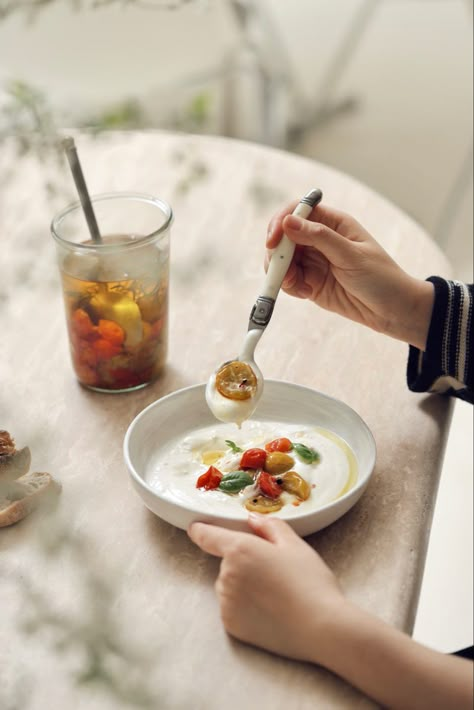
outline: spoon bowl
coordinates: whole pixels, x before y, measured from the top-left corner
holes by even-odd
[[[216,372],[212,374],[207,383],[205,393],[207,403],[215,418],[223,422],[236,423],[240,425],[253,414],[262,396],[264,385],[264,378],[254,359],[254,351],[257,343],[263,332],[259,330],[250,330],[247,334],[243,348],[238,358],[232,361],[223,364]],[[217,374],[227,365],[235,364],[242,363],[247,365],[255,379],[255,387],[249,396],[239,398],[224,395],[219,389],[216,382]]]

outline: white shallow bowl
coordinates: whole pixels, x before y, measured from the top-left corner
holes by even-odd
[[[162,519],[182,529],[186,529],[194,521],[208,522],[238,530],[249,531],[245,516],[211,514],[200,510],[197,503],[195,508],[168,499],[150,486],[149,481],[154,471],[151,463],[157,453],[171,438],[187,436],[195,430],[217,423],[205,401],[205,385],[201,384],[179,390],[158,400],[147,407],[131,422],[124,439],[124,457],[134,487],[148,508]],[[344,403],[306,387],[280,381],[266,380],[263,397],[252,419],[266,421],[282,422],[327,429],[335,433],[347,442],[353,451],[358,462],[358,478],[356,484],[345,494],[336,500],[310,512],[292,517],[287,521],[300,536],[306,536],[328,526],[347,512],[359,499],[367,486],[374,467],[376,451],[374,439],[368,427],[358,414]]]

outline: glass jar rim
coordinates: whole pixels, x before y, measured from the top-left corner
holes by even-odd
[[[91,203],[116,199],[133,200],[153,205],[159,208],[165,216],[165,222],[156,230],[142,237],[139,237],[129,242],[119,244],[110,244],[96,243],[86,244],[76,243],[62,237],[59,233],[59,229],[64,219],[73,212],[82,209],[81,202],[78,200],[68,205],[54,216],[50,227],[53,238],[59,243],[69,248],[72,246],[76,249],[83,251],[96,251],[109,252],[117,250],[121,251],[136,248],[155,240],[158,235],[165,233],[172,223],[174,216],[171,206],[165,201],[146,193],[124,192],[112,192],[108,193],[102,193],[91,196]]]

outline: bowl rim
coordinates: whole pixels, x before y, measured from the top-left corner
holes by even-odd
[[[341,496],[325,505],[300,515],[295,515],[290,518],[279,518],[290,524],[305,521],[317,514],[330,511],[334,508],[340,507],[342,503],[352,498],[357,492],[361,494],[370,481],[375,467],[377,450],[375,439],[369,427],[360,415],[351,407],[343,401],[307,386],[298,384],[283,380],[265,379],[265,385],[276,384],[313,393],[324,399],[334,402],[350,411],[365,431],[371,444],[371,454],[366,476],[358,480],[354,486]],[[207,517],[213,515],[217,519],[245,522],[245,517],[218,512],[214,514],[204,512],[190,505],[175,502],[161,495],[145,481],[143,477],[139,475],[132,463],[129,454],[129,443],[134,430],[142,418],[146,416],[149,411],[164,401],[186,392],[203,389],[203,395],[207,383],[199,383],[173,391],[149,404],[140,412],[134,418],[130,423],[125,434],[123,445],[123,455],[130,476],[139,487],[143,488],[154,497],[166,504],[175,506],[193,515]],[[252,415],[249,419],[254,419]]]

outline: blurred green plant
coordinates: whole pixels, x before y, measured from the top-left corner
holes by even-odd
[[[56,135],[55,123],[51,109],[43,93],[25,82],[17,80],[11,80],[4,85],[5,99],[1,109],[0,120],[0,139],[13,135],[17,140],[19,152],[24,154],[31,149],[31,143],[28,137],[34,132],[40,140],[39,143],[40,147],[49,148]]]
[[[195,154],[188,149],[187,152],[177,151],[173,154],[172,158],[175,163],[183,166],[181,175],[178,179],[174,189],[174,196],[181,197],[187,194],[195,184],[205,180],[209,175],[209,169],[207,164],[200,156]]]
[[[127,99],[122,102],[108,108],[95,118],[90,119],[85,121],[81,127],[95,134],[109,130],[114,130],[137,129],[144,126],[143,112],[139,103],[133,99]]]
[[[14,80],[6,83],[3,87],[3,103],[0,103],[0,146],[6,142],[13,146],[17,159],[32,157],[42,168],[46,192],[50,197],[57,196],[64,182],[63,178],[66,165],[61,145],[62,133],[57,124],[67,123],[66,118],[55,113],[44,93],[24,81]],[[126,99],[108,107],[96,116],[79,121],[79,128],[95,136],[114,130],[135,130],[148,127],[142,106],[136,99]],[[191,132],[204,130],[209,119],[212,102],[212,96],[207,92],[202,92],[195,95],[187,105],[171,120],[163,127]],[[208,168],[202,159],[183,160],[183,174],[178,180],[176,191],[180,195],[188,192],[194,184],[207,176]],[[9,179],[10,175],[3,174],[2,179]]]
[[[211,93],[207,91],[202,91],[194,96],[188,105],[184,107],[182,115],[177,117],[176,123],[176,127],[186,130],[193,130],[198,131],[203,130],[206,126],[211,112],[213,97]]]
[[[0,146],[7,141],[13,146],[18,159],[30,156],[42,166],[46,193],[52,197],[59,193],[66,165],[60,141],[61,137],[60,125],[74,125],[97,136],[105,131],[120,130],[134,130],[151,127],[140,102],[132,98],[127,98],[109,106],[96,116],[71,120],[55,111],[44,92],[23,80],[9,80],[0,87]],[[209,92],[203,91],[198,93],[173,117],[166,121],[162,127],[192,132],[205,130],[209,121],[212,104],[212,96]],[[92,10],[108,6],[131,6],[151,10],[176,10],[199,0],[69,0],[68,5],[75,10]],[[34,21],[39,12],[66,0],[0,0],[0,21],[14,14],[21,14],[30,22]],[[196,182],[206,175],[207,167],[199,162],[184,166],[187,172],[180,180],[176,191],[185,193]],[[2,179],[9,179],[9,175],[4,173]],[[10,172],[14,172],[14,167],[10,167]]]
[[[13,143],[18,159],[30,155],[34,156],[38,162],[45,166],[45,186],[48,193],[52,195],[55,191],[54,180],[48,175],[48,167],[57,172],[62,170],[64,163],[59,143],[57,130],[53,112],[45,96],[41,91],[22,81],[14,80],[6,83],[3,88],[3,100],[0,106],[0,145],[7,140]],[[8,179],[9,175],[3,177]]]
[[[61,145],[62,136],[57,124],[60,117],[56,116],[45,94],[38,89],[22,81],[14,80],[6,83],[3,88],[4,101],[0,106],[0,145],[6,140],[13,145],[17,158],[32,156],[43,168],[44,182],[47,193],[51,196],[57,194],[57,184],[62,182],[61,175],[66,166]],[[138,128],[142,126],[142,114],[139,104],[132,100],[126,100],[107,109],[97,117],[84,121],[81,127],[95,134],[108,130]]]

